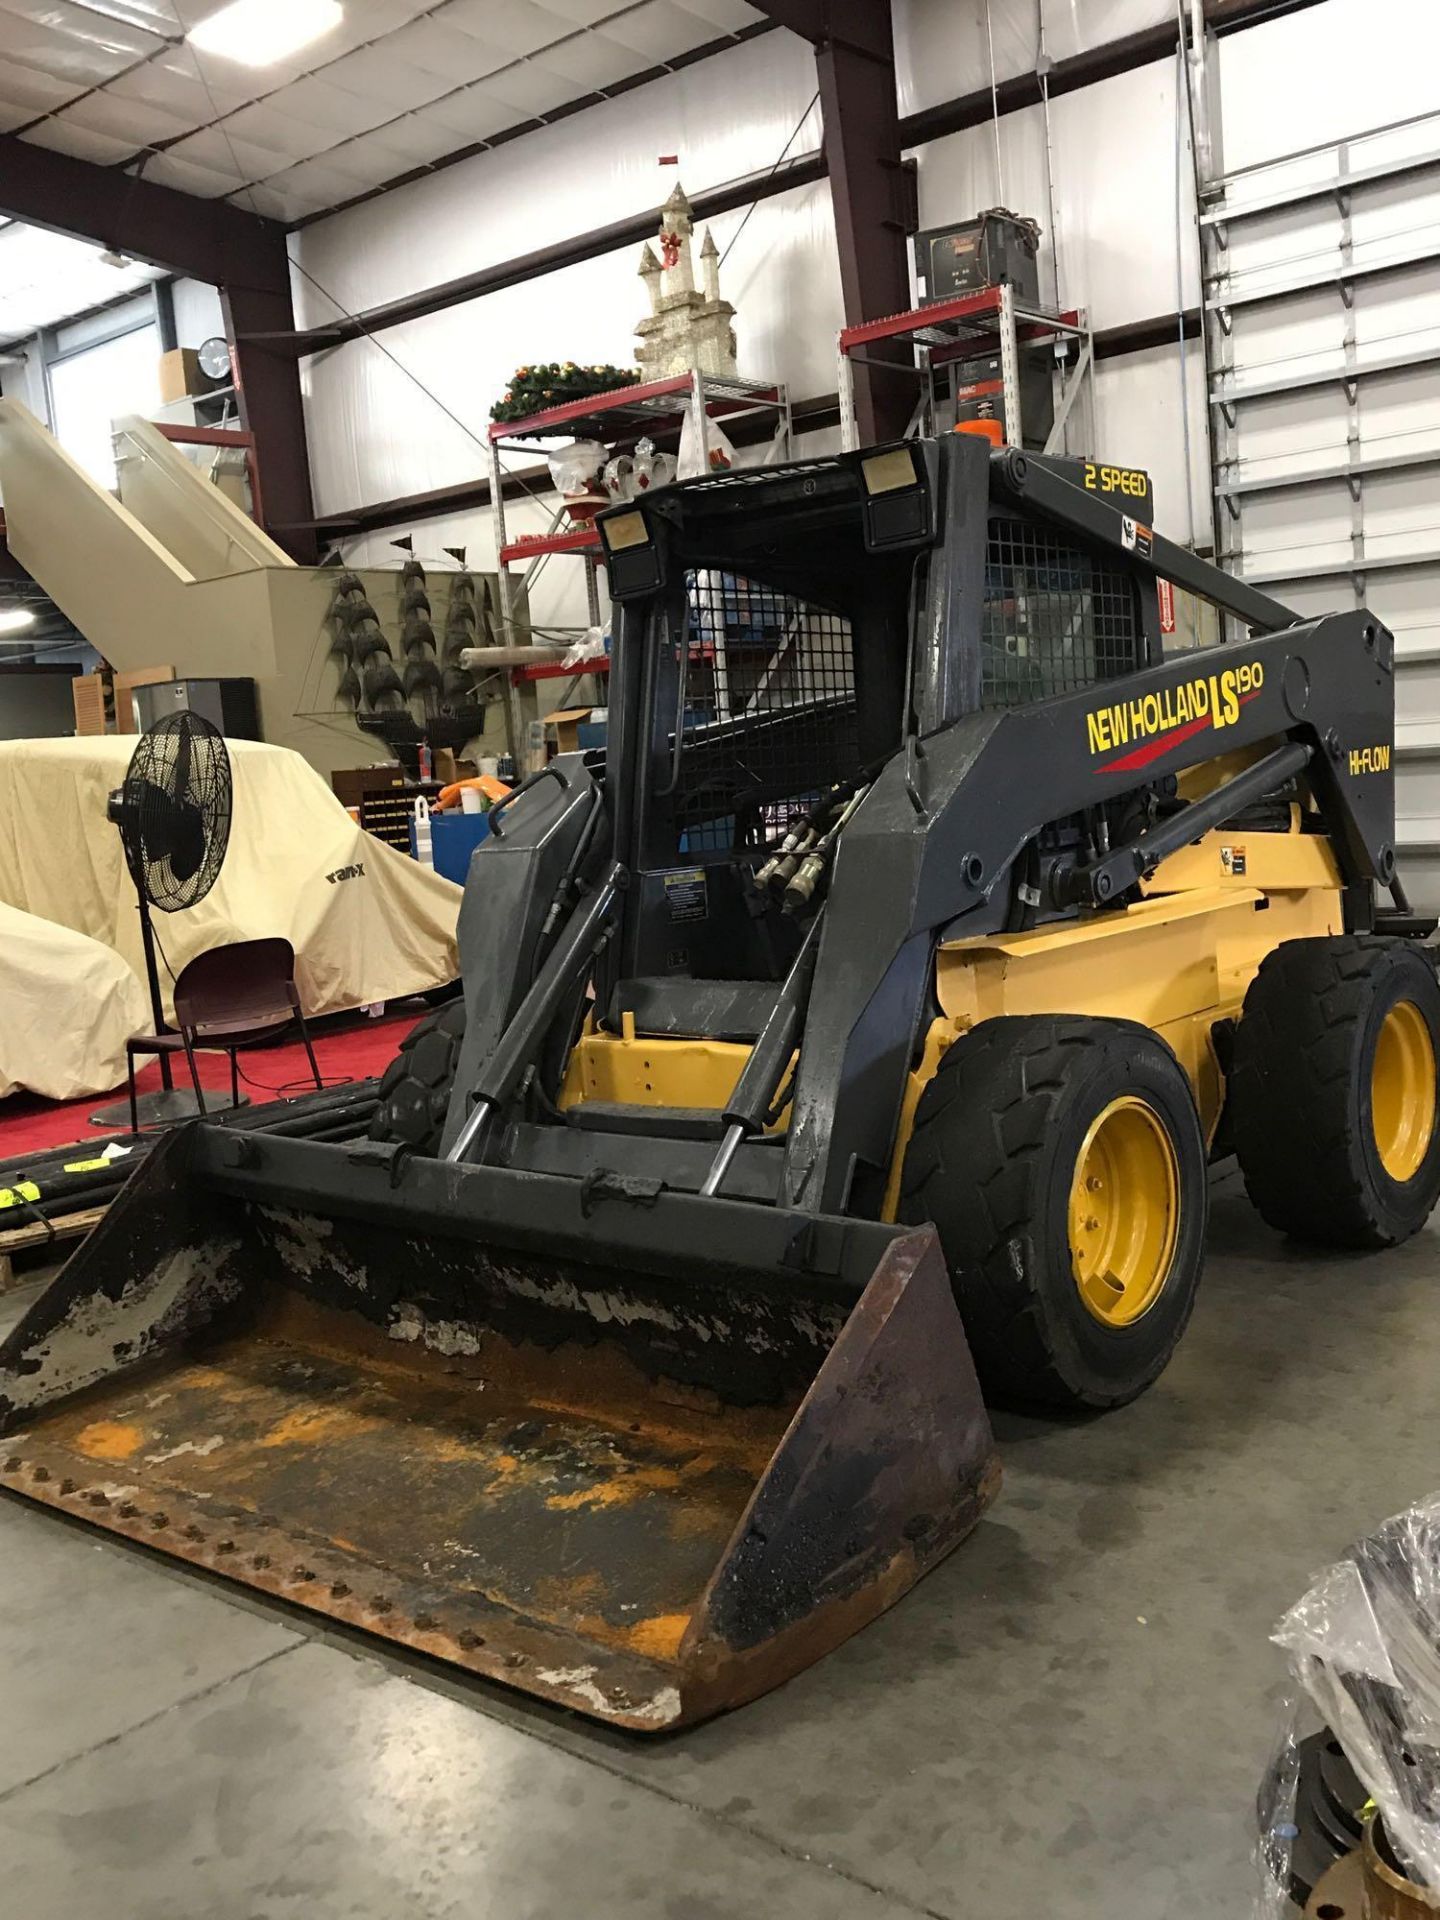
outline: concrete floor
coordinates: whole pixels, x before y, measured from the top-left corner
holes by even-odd
[[[8,1498],[0,1499],[0,1863],[4,1910],[36,1920],[149,1920],[181,1912],[219,1920],[559,1920],[711,1920],[760,1913],[804,1920],[1047,1915],[1047,1920],[1184,1920],[1249,1911],[1249,1803],[1274,1732],[1283,1668],[1268,1628],[1316,1569],[1357,1533],[1440,1484],[1434,1381],[1440,1373],[1440,1228],[1374,1260],[1319,1259],[1288,1248],[1259,1225],[1232,1173],[1217,1181],[1206,1288],[1181,1353],[1158,1387],[1133,1408],[1079,1427],[1001,1420],[1007,1484],[999,1504],[969,1542],[882,1621],[778,1693],[726,1719],[658,1744],[641,1744],[310,1627]]]

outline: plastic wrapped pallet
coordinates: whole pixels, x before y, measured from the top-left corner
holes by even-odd
[[[1397,1515],[1354,1544],[1343,1558],[1324,1571],[1278,1624],[1273,1637],[1290,1654],[1297,1695],[1294,1711],[1261,1788],[1259,1799],[1261,1889],[1260,1912],[1268,1916],[1287,1912],[1290,1852],[1296,1833],[1295,1794],[1299,1735],[1307,1708],[1327,1724],[1383,1818],[1386,1835],[1413,1882],[1440,1891],[1440,1495],[1434,1495]]]

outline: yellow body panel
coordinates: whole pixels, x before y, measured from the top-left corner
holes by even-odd
[[[1338,891],[1342,882],[1328,838],[1296,831],[1285,833],[1253,833],[1224,829],[1209,833],[1164,861],[1150,880],[1140,882],[1146,896],[1221,887],[1291,892],[1318,888]]]
[[[1128,1019],[1149,1026],[1171,1047],[1191,1084],[1207,1142],[1212,1141],[1223,1105],[1224,1084],[1211,1035],[1217,1021],[1238,1017],[1246,990],[1267,953],[1285,941],[1343,932],[1340,875],[1325,838],[1300,832],[1296,808],[1290,833],[1212,832],[1165,861],[1144,888],[1145,898],[1127,908],[1016,933],[1001,933],[944,944],[938,952],[936,990],[942,1013],[925,1034],[920,1058],[907,1079],[882,1217],[894,1220],[904,1155],[920,1097],[950,1045],[981,1021],[1000,1016],[1045,1013]],[[628,1014],[618,1035],[589,1024],[572,1053],[559,1102],[563,1108],[589,1100],[628,1105],[722,1110],[751,1051],[747,1043],[637,1035]],[[784,1128],[789,1109],[774,1124]]]
[[[1002,1015],[1060,1013],[1135,1020],[1153,1029],[1174,1051],[1193,1089],[1207,1143],[1214,1138],[1225,1090],[1210,1032],[1219,1020],[1237,1017],[1247,988],[1267,953],[1284,941],[1344,931],[1340,890],[1328,846],[1310,836],[1260,834],[1244,839],[1258,870],[1289,877],[1314,868],[1313,846],[1322,854],[1330,880],[1267,892],[1232,873],[1216,884],[1185,892],[1158,892],[1126,909],[1027,932],[979,937],[942,946],[937,961],[937,995],[943,1012],[927,1035],[921,1058],[907,1083],[883,1216],[894,1219],[904,1156],[920,1095],[949,1045],[980,1021]],[[1213,872],[1221,836],[1212,835],[1164,864],[1151,884],[1175,884],[1174,860]]]
[[[563,1108],[591,1100],[624,1105],[723,1109],[751,1050],[747,1044],[699,1039],[635,1037],[632,1018],[626,1017],[625,1030],[620,1036],[594,1029],[584,1032],[572,1053],[558,1104]]]
[[[588,1024],[571,1054],[558,1103],[562,1109],[590,1100],[623,1105],[723,1110],[752,1049],[747,1043],[691,1038],[636,1036],[633,1015],[625,1014],[620,1035],[602,1031]],[[788,1106],[775,1123],[777,1129],[788,1123]]]

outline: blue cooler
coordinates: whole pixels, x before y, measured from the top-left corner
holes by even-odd
[[[464,885],[472,853],[490,833],[488,813],[447,812],[432,812],[430,822],[434,867],[437,872],[458,884]],[[413,816],[409,824],[410,856],[416,857],[416,832]]]

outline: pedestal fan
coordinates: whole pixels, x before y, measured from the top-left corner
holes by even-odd
[[[207,721],[188,710],[167,715],[140,736],[121,787],[110,794],[106,815],[119,829],[126,862],[137,896],[145,966],[156,1035],[173,1031],[164,1020],[151,910],[173,913],[194,906],[208,894],[218,877],[228,842],[232,809],[232,770],[222,735]],[[200,1108],[193,1093],[174,1088],[169,1055],[159,1054],[163,1090],[140,1098],[140,1125],[166,1125],[196,1116]],[[89,1118],[97,1126],[130,1125],[128,1100],[96,1111]]]

